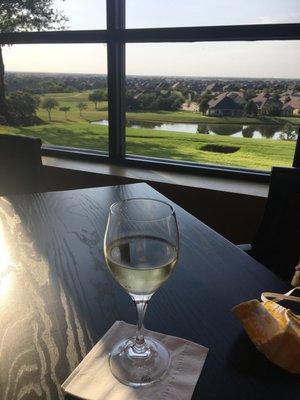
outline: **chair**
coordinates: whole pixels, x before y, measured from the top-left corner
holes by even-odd
[[[270,187],[267,201],[263,217],[257,233],[249,251],[247,253],[270,269],[286,281],[291,282],[294,274],[294,269],[300,259],[300,168],[292,168],[274,167],[272,170]],[[242,250],[246,249],[241,246]]]
[[[41,140],[37,138],[0,134],[0,195],[4,195],[35,192],[39,190],[42,167],[41,152]]]

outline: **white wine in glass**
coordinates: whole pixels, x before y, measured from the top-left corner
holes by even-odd
[[[165,240],[149,236],[133,236],[112,242],[111,246],[107,250],[106,261],[109,269],[115,278],[124,289],[129,293],[133,295],[149,295],[155,292],[168,278],[176,264],[177,258],[177,248]],[[141,250],[145,255],[141,261]]]
[[[110,354],[110,367],[113,374],[120,382],[136,387],[150,384],[162,378],[170,365],[170,356],[166,348],[156,339],[144,336],[142,332],[144,316],[150,298],[156,291],[170,276],[176,264],[178,256],[178,228],[174,209],[167,203],[152,199],[129,199],[111,205],[104,242],[104,250],[107,266],[115,279],[132,298],[136,305],[138,313],[137,335],[132,338],[127,338],[116,344]]]

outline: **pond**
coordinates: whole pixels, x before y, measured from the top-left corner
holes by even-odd
[[[243,138],[248,138],[263,139],[261,138],[280,140],[296,140],[297,138],[296,128],[288,123],[284,125],[271,125],[263,124],[259,125],[231,124],[226,124],[184,123],[172,123],[168,122],[164,123],[160,123],[143,121],[128,121],[127,119],[126,126],[131,128],[138,129],[145,128],[160,131],[180,132],[187,133],[193,133],[195,134],[200,133],[212,135],[220,135]],[[107,120],[93,121],[92,124],[101,125],[109,125]]]

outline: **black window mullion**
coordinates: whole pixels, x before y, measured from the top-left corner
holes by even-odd
[[[105,43],[107,40],[107,30],[83,30],[81,31],[57,31],[35,32],[14,32],[0,33],[0,45],[26,44],[59,44],[94,43]]]
[[[300,128],[298,128],[297,133],[298,135],[295,150],[293,163],[293,167],[300,168]]]
[[[291,24],[239,25],[225,26],[191,27],[161,28],[145,28],[120,30],[117,37],[124,42],[137,43],[170,42],[188,42],[243,41],[288,40],[300,40],[300,23],[293,23]]]
[[[107,18],[108,40],[107,46],[108,60],[108,71],[107,75],[108,85],[108,104],[109,126],[109,156],[114,161],[119,161],[124,158],[125,154],[125,82],[126,78],[125,73],[125,43],[121,42],[118,38],[117,32],[125,28],[125,0],[107,0]]]

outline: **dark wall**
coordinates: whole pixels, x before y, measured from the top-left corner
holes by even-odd
[[[261,220],[265,203],[265,199],[260,197],[210,190],[157,183],[150,183],[154,188],[165,195],[188,211],[203,222],[235,244],[250,243],[254,236]]]
[[[116,176],[105,175],[75,170],[45,166],[43,166],[43,175],[41,191],[48,191],[69,190],[73,189],[94,187],[99,186],[121,185],[122,184],[136,183],[137,181],[133,179],[120,177]]]
[[[249,243],[254,236],[262,216],[265,202],[264,198],[258,197],[212,190],[181,186],[173,184],[153,182],[150,181],[149,184],[154,188],[181,206],[232,242],[237,244],[242,243]],[[106,186],[139,182],[138,180],[116,176],[106,175],[44,166],[43,191],[66,190],[99,186]]]

